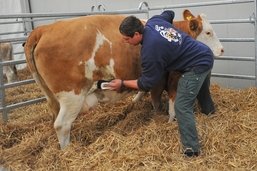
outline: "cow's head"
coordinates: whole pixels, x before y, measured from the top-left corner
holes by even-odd
[[[190,31],[191,29],[194,33],[195,32],[200,34],[196,37],[196,41],[197,40],[204,43],[205,44],[210,47],[213,52],[215,56],[221,56],[224,52],[223,46],[222,45],[208,20],[205,14],[201,14],[196,17],[188,10],[184,10],[183,14],[184,20],[186,20],[190,21]],[[200,21],[202,22],[199,22]]]

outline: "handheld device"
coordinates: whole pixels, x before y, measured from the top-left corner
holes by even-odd
[[[101,89],[103,90],[110,89],[110,87],[108,87],[109,82],[102,82],[101,85]]]

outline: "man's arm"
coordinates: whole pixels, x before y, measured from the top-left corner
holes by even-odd
[[[171,23],[173,23],[173,18],[174,20],[175,15],[174,11],[170,10],[165,10],[167,11],[164,11],[161,15],[165,20]]]
[[[132,89],[136,89],[137,91],[138,87],[137,80],[127,80],[115,79],[111,81],[108,85],[108,88],[109,86],[111,90],[119,91],[120,90],[124,88],[124,87]]]

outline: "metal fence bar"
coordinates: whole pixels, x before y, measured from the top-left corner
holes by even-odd
[[[9,42],[22,42],[26,41],[27,37],[20,37],[18,38],[10,38],[4,39],[0,39],[0,43]]]
[[[230,78],[243,79],[250,80],[254,80],[257,78],[254,76],[244,75],[240,75],[228,74],[214,73],[210,74],[214,77]]]
[[[234,19],[220,20],[210,20],[209,22],[212,24],[230,24],[245,23],[250,23],[254,24],[254,20],[251,18],[247,19]]]
[[[23,53],[25,52],[17,52],[13,53],[13,55],[25,54]]]
[[[34,83],[35,83],[35,80],[33,79],[26,79],[28,80],[17,81],[19,82],[8,83],[0,86],[0,88],[5,88],[5,89],[9,88],[16,87],[23,85]]]
[[[21,64],[26,63],[26,60],[24,59],[20,59],[22,60],[18,60],[6,61],[0,62],[0,65],[5,66],[10,65]]]
[[[7,21],[5,22],[0,22],[0,25],[7,24],[13,24],[24,23],[24,21]],[[0,16],[1,16],[1,15],[0,14]]]
[[[25,106],[41,102],[45,101],[46,99],[45,97],[41,97],[41,98],[34,99],[25,101],[26,102],[21,102],[14,104],[9,105],[5,107],[0,107],[0,112],[3,112],[5,110],[9,110],[7,111],[14,109]]]
[[[210,20],[210,23],[213,24],[220,24],[237,23],[253,23],[254,25],[254,20],[253,18],[250,18],[246,19],[235,19],[219,20]],[[63,19],[68,18],[73,16],[67,16],[65,17],[53,17],[49,18],[33,19],[27,19],[24,21],[14,21],[4,22],[0,22],[0,25],[5,24],[14,24],[28,22],[35,22],[48,20],[52,20]],[[1,20],[1,16],[0,14],[0,18]]]
[[[148,10],[116,10],[118,11],[113,11],[95,12],[88,12],[70,13],[47,13],[49,14],[41,13],[37,13],[29,14],[31,13],[14,14],[8,14],[0,15],[0,19],[17,18],[27,18],[44,17],[60,17],[83,16],[91,15],[102,14],[136,14],[148,13]]]
[[[53,20],[66,18],[68,17],[52,17],[50,18],[33,19],[27,19],[27,18],[21,21],[12,21],[0,22],[0,25],[5,24],[17,24],[27,22],[33,22],[40,21],[49,20]],[[0,14],[0,18],[1,20],[1,16]],[[8,18],[3,18],[6,19]]]
[[[233,4],[250,3],[255,2],[255,0],[224,0],[222,1],[218,1],[206,2],[190,3],[184,4],[170,5],[166,6],[162,6],[151,8],[149,9],[152,10],[159,10],[179,8],[193,7],[208,6],[213,6],[222,5]]]
[[[220,38],[219,40],[222,42],[255,42],[255,38]]]
[[[21,44],[21,42],[12,42],[13,45]]]
[[[0,33],[0,37],[1,35],[5,35],[18,34],[24,34],[24,31],[15,31],[17,32],[12,32]]]
[[[254,62],[255,61],[255,57],[238,57],[226,56],[222,56],[220,57],[215,57],[215,60],[226,60],[241,61],[253,61]]]
[[[255,23],[255,76],[257,77],[257,16],[256,18],[257,12],[257,4],[256,0],[255,0],[255,4],[254,2],[255,7],[254,16],[253,15],[254,19],[254,23],[255,21],[254,25]],[[255,80],[255,86],[257,86],[257,78]]]

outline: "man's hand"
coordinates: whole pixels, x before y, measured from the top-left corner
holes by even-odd
[[[110,90],[114,90],[120,92],[124,91],[125,90],[134,90],[132,89],[136,90],[138,89],[137,82],[137,80],[127,80],[115,79],[111,81],[108,85],[108,86]]]
[[[123,87],[124,85],[123,86],[123,81],[120,79],[115,79],[111,81],[108,85],[109,88],[110,86],[110,90],[120,91]]]

